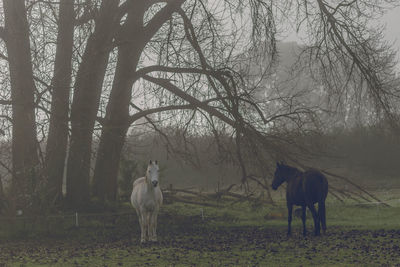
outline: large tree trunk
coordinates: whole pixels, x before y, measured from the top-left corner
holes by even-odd
[[[112,40],[117,21],[118,0],[108,0],[102,2],[98,16],[96,20],[96,26],[94,32],[89,38],[83,58],[77,74],[74,91],[73,102],[71,108],[71,133],[70,148],[68,156],[67,173],[67,201],[71,207],[77,209],[82,208],[89,199],[90,192],[89,187],[90,163],[92,139],[93,130],[98,110],[103,81],[112,44]]]
[[[102,125],[102,132],[98,151],[93,180],[94,184],[93,191],[94,196],[98,198],[102,201],[107,200],[115,200],[117,189],[117,179],[120,157],[126,134],[129,127],[129,105],[131,100],[132,76],[139,57],[136,50],[134,53],[131,46],[127,45],[119,48],[118,58],[118,62],[109,102],[107,106],[106,117]]]
[[[39,162],[38,153],[38,147],[36,131],[34,98],[35,86],[33,76],[31,57],[30,51],[29,30],[25,7],[25,0],[3,0],[3,4],[5,17],[5,39],[7,50],[11,81],[11,92],[13,117],[12,140],[12,154],[13,176],[12,187],[14,195],[16,198],[16,208],[23,209],[27,207],[31,200],[32,193],[36,186],[35,179],[37,179]]]
[[[61,0],[59,11],[57,46],[52,84],[53,92],[52,92],[51,115],[46,150],[46,174],[48,181],[48,200],[54,203],[62,198],[62,189],[64,169],[66,154],[68,134],[68,121],[69,99],[71,80],[71,64],[73,43],[74,23],[74,0]]]
[[[107,200],[115,200],[117,189],[117,178],[121,153],[127,131],[129,127],[129,106],[131,99],[132,88],[134,81],[132,76],[135,71],[142,51],[144,47],[141,38],[143,35],[143,17],[145,5],[136,4],[135,8],[131,8],[128,14],[126,23],[121,27],[116,43],[122,44],[118,48],[118,59],[112,89],[106,111],[106,117],[102,124],[102,131],[95,168],[93,182],[93,195],[102,201]]]
[[[135,8],[129,11],[126,23],[122,27],[118,42],[124,45],[119,46],[118,55],[118,61],[112,89],[110,99],[107,106],[106,116],[102,126],[102,132],[98,151],[93,180],[94,182],[94,195],[101,201],[108,200],[115,201],[117,194],[117,181],[121,154],[127,131],[130,125],[129,106],[131,99],[132,86],[136,80],[134,76],[140,56],[146,44],[164,23],[171,18],[172,14],[185,0],[177,0],[171,2],[156,14],[144,28],[143,25],[143,17],[146,7],[146,3],[141,4],[135,4]]]

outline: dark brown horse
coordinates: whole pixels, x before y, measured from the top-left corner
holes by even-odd
[[[283,182],[287,181],[286,195],[288,214],[288,235],[291,235],[291,226],[293,205],[302,206],[303,235],[306,236],[306,207],[308,207],[312,214],[314,222],[315,235],[320,235],[320,225],[321,223],[324,234],[326,229],[326,221],[325,202],[328,192],[328,183],[326,177],[319,171],[311,169],[303,172],[294,167],[289,166],[282,163],[277,163],[275,174],[272,183],[272,187],[275,191]],[[314,204],[318,202],[318,213],[316,210]]]

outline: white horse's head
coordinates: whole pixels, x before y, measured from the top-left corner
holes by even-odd
[[[159,182],[159,168],[157,160],[154,162],[153,163],[151,159],[150,161],[146,172],[146,177],[151,184],[155,187],[157,187]]]

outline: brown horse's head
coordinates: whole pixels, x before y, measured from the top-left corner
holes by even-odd
[[[285,166],[283,163],[279,163],[277,162],[276,168],[273,181],[272,182],[271,186],[273,190],[277,190],[277,189],[282,183],[286,181],[286,177]]]

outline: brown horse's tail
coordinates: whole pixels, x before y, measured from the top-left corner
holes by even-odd
[[[319,203],[318,204],[318,210],[320,221],[322,228],[323,232],[325,233],[327,227],[326,226],[326,212],[325,203],[328,192],[328,181],[326,177],[322,173],[323,177],[322,181],[323,185],[322,187],[323,189],[323,196]]]
[[[323,200],[318,203],[318,214],[320,221],[323,232],[325,233],[327,227],[326,226],[326,215],[325,200]]]

